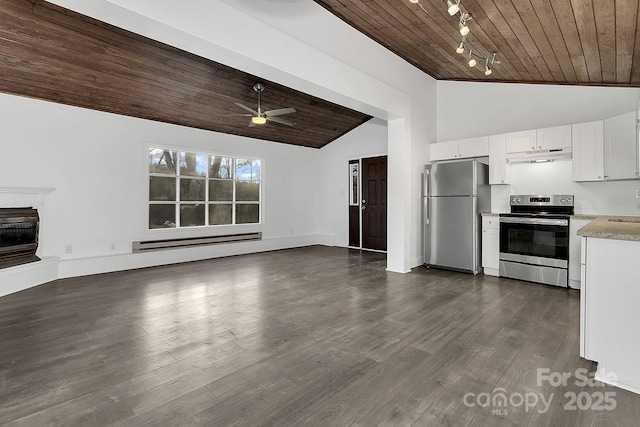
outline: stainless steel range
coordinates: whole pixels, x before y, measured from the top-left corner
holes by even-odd
[[[569,221],[574,212],[574,195],[512,195],[510,199],[511,213],[500,214],[500,276],[551,285],[568,287],[569,237]]]

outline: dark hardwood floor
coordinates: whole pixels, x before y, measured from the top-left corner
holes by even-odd
[[[318,246],[56,281],[0,299],[0,425],[163,426],[305,426],[636,426],[640,421],[640,396],[608,385],[580,386],[574,374],[594,371],[595,365],[578,357],[579,292],[497,278],[418,268],[406,275],[385,272],[385,255]],[[539,367],[553,373],[572,373],[565,386],[537,380]],[[616,408],[612,410],[598,410],[596,403],[607,391]],[[501,407],[500,393],[508,400]]]

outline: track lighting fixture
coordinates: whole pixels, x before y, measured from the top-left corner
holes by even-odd
[[[456,53],[463,54],[467,48],[466,44],[467,40],[467,35],[471,32],[467,22],[474,18],[467,12],[464,12],[460,6],[461,0],[446,0],[447,8],[447,12],[452,16],[453,16],[460,12],[459,23],[459,31],[462,37],[462,40],[456,48]],[[484,56],[474,55],[471,48],[469,49],[468,62],[469,67],[473,68],[477,66],[478,60],[485,60],[485,67],[484,72],[487,77],[493,74],[492,65],[501,63],[496,58],[496,53],[493,53],[493,58],[485,58]],[[420,0],[409,0],[410,3],[416,4],[426,13],[430,13],[420,4]],[[471,46],[475,45],[475,42],[471,44]]]
[[[472,50],[470,50],[469,53],[469,58],[468,63],[469,67],[473,67],[472,68],[476,66],[477,62],[475,58],[473,58],[472,54]]]
[[[489,60],[490,59],[486,58],[485,71],[485,75],[488,76],[492,74],[492,71],[490,67],[489,66]]]
[[[450,0],[447,0],[447,4],[448,10],[447,8],[448,14],[452,16],[458,13],[460,10],[459,3],[460,5],[460,0],[456,0],[455,3]],[[412,1],[414,0],[409,0]]]
[[[461,13],[461,15],[459,23],[459,29],[460,33],[462,36],[466,36],[469,32],[470,30],[467,24],[467,21],[472,19],[471,15],[467,13]]]

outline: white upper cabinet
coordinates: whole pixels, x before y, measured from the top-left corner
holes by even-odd
[[[442,142],[434,143],[430,144],[430,161],[448,160],[466,158],[481,157],[488,156],[489,152],[488,143],[488,136],[473,138]]]
[[[536,150],[555,150],[570,149],[572,145],[572,129],[570,124],[565,126],[560,126],[536,130]]]
[[[541,129],[516,132],[506,134],[506,153],[519,153],[535,151],[550,150],[562,150],[571,148],[571,124],[565,126],[561,126]]]
[[[506,140],[505,144],[506,148],[506,153],[518,153],[536,150],[536,130],[529,130],[525,131],[506,133]]]
[[[604,120],[604,176],[606,180],[616,180],[633,179],[638,178],[638,144],[636,134],[636,111]]]
[[[430,153],[430,161],[434,161],[457,158],[459,152],[458,145],[458,141],[457,140],[453,141],[448,141],[444,142],[432,143],[429,145]]]
[[[600,181],[604,180],[604,121],[597,121],[572,125],[572,157],[573,181]]]
[[[638,179],[638,143],[636,137],[636,112],[631,112],[622,115],[599,121],[573,125],[573,181],[593,181]]]
[[[489,181],[491,185],[498,184],[511,184],[511,165],[507,165],[506,154],[506,134],[500,134],[489,136]]]

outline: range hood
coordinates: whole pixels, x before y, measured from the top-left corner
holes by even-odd
[[[507,163],[513,164],[514,163],[529,163],[550,161],[557,160],[570,160],[572,156],[572,152],[571,148],[563,148],[565,149],[542,150],[532,151],[513,153],[509,153],[506,155],[507,159]]]

